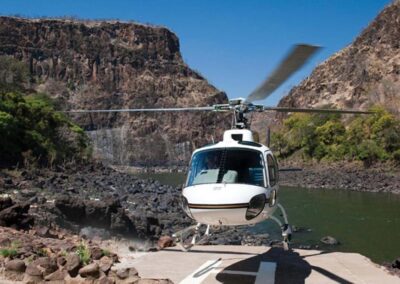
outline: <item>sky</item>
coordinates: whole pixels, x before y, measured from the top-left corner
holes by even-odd
[[[87,19],[111,19],[130,20],[169,28],[179,37],[182,56],[192,69],[197,70],[217,88],[227,93],[229,98],[245,97],[262,82],[286,54],[293,44],[306,43],[318,45],[324,48],[265,101],[257,102],[273,106],[296,85],[309,75],[316,66],[353,41],[357,36],[391,0],[240,0],[80,0],[0,0],[0,15],[17,15],[31,17],[48,17],[71,16]]]

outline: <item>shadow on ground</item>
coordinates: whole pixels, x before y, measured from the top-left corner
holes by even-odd
[[[305,260],[307,256],[301,256],[297,253],[293,251],[285,251],[281,248],[271,248],[268,252],[237,262],[227,267],[215,276],[217,280],[222,283],[239,283],[244,284],[249,283],[253,284],[255,282],[256,276],[252,275],[238,275],[228,273],[231,271],[238,271],[253,272],[257,272],[261,262],[275,262],[277,266],[275,274],[275,284],[285,283],[296,284],[305,283],[305,279],[310,275],[312,270],[314,270],[331,280],[340,283],[346,284],[351,282],[321,267],[311,265]],[[326,253],[330,253],[328,252],[321,252],[321,254]]]

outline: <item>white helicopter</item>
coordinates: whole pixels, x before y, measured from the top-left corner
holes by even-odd
[[[211,226],[231,226],[256,224],[269,218],[275,221],[281,227],[283,239],[283,246],[285,250],[289,249],[289,243],[292,232],[285,209],[278,201],[278,164],[271,150],[266,146],[258,143],[249,129],[249,125],[246,115],[252,112],[274,111],[281,112],[345,113],[350,114],[366,114],[371,112],[348,109],[289,108],[279,107],[271,107],[253,104],[254,101],[265,99],[306,62],[320,47],[303,44],[294,47],[271,75],[245,99],[241,98],[230,100],[228,104],[223,104],[201,107],[169,108],[88,110],[72,110],[67,112],[74,113],[129,112],[200,111],[233,112],[234,122],[231,129],[224,132],[223,141],[197,149],[193,152],[190,164],[186,183],[182,191],[182,207],[186,214],[197,223],[173,235],[176,241],[184,251],[189,250],[193,245],[203,243],[209,238]],[[283,221],[273,215],[278,207],[282,213]],[[201,233],[201,225],[206,225],[205,231]]]

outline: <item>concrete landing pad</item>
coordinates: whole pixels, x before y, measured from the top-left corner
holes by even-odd
[[[128,261],[122,261],[119,266],[135,267],[141,277],[150,278],[169,278],[175,283],[190,284],[202,283],[206,284],[217,283],[254,283],[258,284],[289,283],[400,283],[400,278],[391,275],[381,267],[373,263],[367,258],[359,254],[353,253],[325,252],[310,250],[295,250],[286,252],[279,248],[242,246],[196,246],[189,252],[182,252],[176,247],[167,249],[157,252],[136,255]]]

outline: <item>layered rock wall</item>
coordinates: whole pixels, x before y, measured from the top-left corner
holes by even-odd
[[[289,94],[280,101],[279,106],[296,107],[305,107],[329,105],[336,107],[366,109],[371,105],[378,104],[382,105],[400,114],[400,1],[394,1],[391,5],[387,6],[367,28],[357,37],[353,43],[335,54],[316,68],[309,77],[291,90]]]
[[[105,109],[204,106],[228,101],[226,95],[211,85],[200,75],[185,64],[180,53],[178,37],[164,27],[153,27],[132,23],[39,19],[25,19],[10,17],[0,17],[0,55],[8,55],[27,63],[32,79],[28,87],[38,92],[45,92],[56,98],[63,109]],[[211,136],[219,136],[229,120],[224,116],[214,114],[196,113],[133,114],[120,113],[114,114],[73,115],[74,119],[87,130],[94,143],[94,149],[97,156],[114,164],[135,165],[162,165],[186,163],[192,150],[211,140]]]

